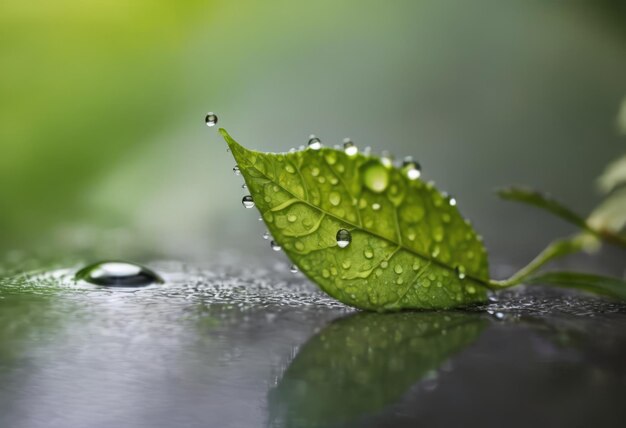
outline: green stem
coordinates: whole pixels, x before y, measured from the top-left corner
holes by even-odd
[[[541,267],[547,263],[557,258],[572,254],[580,251],[584,249],[589,238],[584,235],[577,235],[571,238],[556,240],[551,243],[538,255],[529,263],[509,278],[504,280],[490,280],[489,285],[494,288],[507,288],[518,284],[527,279]]]

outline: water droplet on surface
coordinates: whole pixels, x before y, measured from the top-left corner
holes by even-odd
[[[288,222],[291,222],[292,223],[296,221],[297,220],[297,216],[293,214],[289,214],[287,217]]]
[[[245,183],[241,185],[242,190],[243,189],[247,189],[247,185]]]
[[[401,274],[403,271],[403,269],[401,265],[398,264],[394,266],[394,272],[397,274]]]
[[[381,205],[378,203],[373,203],[372,206],[372,210],[377,211],[381,208]]]
[[[218,117],[214,113],[210,112],[205,116],[205,122],[208,127],[212,127],[216,125],[218,121]]]
[[[347,247],[351,242],[351,238],[352,240],[351,234],[348,230],[344,229],[341,229],[337,232],[336,237],[337,244],[340,248],[344,248]]]
[[[344,152],[349,156],[353,156],[357,154],[358,153],[358,149],[356,145],[348,138],[343,139],[343,144]]]
[[[275,251],[279,251],[281,250],[281,246],[277,243],[275,242],[277,241],[272,240],[270,243],[271,249]]]
[[[366,249],[364,252],[364,254],[365,258],[369,259],[373,258],[374,255],[372,250],[370,249]]]
[[[389,182],[389,172],[381,162],[373,160],[364,164],[361,168],[361,175],[364,186],[374,193],[380,193],[387,189]]]
[[[387,168],[391,168],[393,165],[393,156],[387,151],[382,151],[380,161],[383,166]]]
[[[113,287],[143,287],[164,282],[161,277],[151,270],[142,266],[136,264],[124,262],[110,262],[101,262],[90,265],[78,271],[75,276],[75,280],[82,280],[97,285]]]
[[[293,273],[297,273],[298,271],[298,269],[296,265],[291,265],[290,268],[290,272]]]
[[[268,240],[270,237],[271,236],[269,232],[267,230],[265,233],[264,231],[263,238],[263,239]]]
[[[341,197],[339,193],[334,191],[330,193],[329,198],[329,202],[334,206],[338,206],[341,202]]]
[[[240,169],[237,165],[233,167],[233,172],[236,176],[240,176],[241,174]]]
[[[461,265],[455,267],[455,271],[458,278],[462,280],[463,279],[466,277],[465,267]]]
[[[402,166],[407,176],[410,180],[414,180],[418,179],[421,175],[421,167],[418,163],[414,161],[412,157],[408,156],[403,160]]]
[[[252,197],[253,196],[247,195],[242,198],[242,204],[245,208],[249,209],[254,207],[255,205],[255,204]]]
[[[455,198],[454,197],[450,197],[449,200],[449,205],[452,206],[456,206],[457,202]]]
[[[309,136],[308,144],[308,148],[312,149],[313,150],[319,150],[322,146],[321,140],[314,135],[313,134]]]

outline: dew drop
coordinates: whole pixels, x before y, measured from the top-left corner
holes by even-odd
[[[329,198],[329,202],[334,206],[338,206],[341,202],[341,197],[339,193],[334,191],[330,193]]]
[[[373,257],[374,255],[372,250],[370,249],[366,249],[364,252],[364,257],[368,259],[374,258]]]
[[[160,276],[148,268],[132,263],[113,261],[106,261],[90,265],[78,271],[75,275],[75,280],[82,280],[97,285],[113,287],[143,287],[164,282]]]
[[[454,197],[450,197],[449,201],[448,201],[450,206],[456,206],[457,202],[455,198]]]
[[[289,214],[287,217],[288,222],[292,223],[296,221],[297,220],[297,216],[293,214]]]
[[[266,233],[265,231],[263,235],[262,235],[264,240],[268,240],[270,237],[271,236],[269,232],[267,230]]]
[[[245,208],[249,209],[254,207],[255,205],[255,204],[252,197],[253,196],[247,195],[242,198],[242,203]]]
[[[337,232],[336,237],[337,244],[340,248],[344,248],[347,247],[351,242],[351,238],[352,240],[351,234],[348,230],[344,229],[341,229]]]
[[[389,172],[381,162],[373,160],[364,164],[361,168],[361,174],[363,185],[371,191],[375,193],[380,193],[386,190],[389,183]]]
[[[387,151],[382,151],[380,161],[382,165],[387,168],[391,168],[393,165],[393,158],[391,154]]]
[[[309,137],[308,144],[308,148],[312,149],[313,150],[318,150],[322,147],[321,140],[314,135],[312,133]]]
[[[205,122],[208,127],[212,127],[216,125],[218,121],[218,117],[214,113],[210,112],[205,116]]]
[[[455,271],[458,278],[462,280],[463,279],[467,276],[466,275],[465,267],[461,265],[459,265],[455,267]]]
[[[348,138],[343,139],[343,144],[344,152],[349,156],[354,156],[358,153],[358,149],[356,145]]]
[[[290,268],[290,272],[293,273],[297,273],[298,271],[298,269],[296,265],[291,265]]]
[[[233,167],[233,172],[236,176],[240,176],[241,174],[240,169],[237,165]]]
[[[243,189],[247,189],[247,185],[245,183],[241,185],[242,190]]]
[[[381,206],[379,203],[373,203],[372,206],[372,210],[376,211],[380,210]]]
[[[281,250],[281,246],[275,241],[273,239],[270,243],[271,249],[275,251],[279,251]]]
[[[421,166],[408,155],[403,161],[402,166],[407,176],[410,180],[414,180],[418,179],[421,175]]]
[[[403,269],[401,265],[398,264],[394,266],[394,272],[397,274],[401,274],[403,271]]]

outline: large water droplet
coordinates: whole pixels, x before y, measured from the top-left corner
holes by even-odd
[[[75,276],[75,280],[82,280],[97,285],[116,287],[143,287],[164,282],[162,278],[150,269],[136,264],[116,261],[110,261],[108,262],[101,262],[90,265],[78,271]]]
[[[242,203],[244,207],[249,209],[254,207],[255,205],[255,204],[252,197],[253,196],[247,195],[242,198]]]
[[[336,235],[336,239],[337,243],[340,248],[344,248],[348,246],[351,242],[352,236],[351,238],[351,234],[348,230],[344,229],[340,229],[337,233]]]
[[[415,162],[412,157],[408,156],[404,160],[402,166],[407,176],[410,180],[414,180],[418,179],[421,175],[421,168],[419,163]]]
[[[281,250],[281,246],[275,241],[273,239],[270,243],[271,249],[275,251],[279,251]]]
[[[389,183],[389,172],[385,166],[377,161],[373,160],[364,164],[361,168],[361,175],[363,183],[370,191],[377,193],[383,192],[387,187]]]
[[[241,174],[240,169],[236,164],[233,168],[233,172],[236,176],[240,176]]]
[[[218,121],[218,116],[211,112],[208,112],[205,118],[205,122],[207,126],[212,127],[216,125]]]
[[[321,140],[314,135],[313,134],[309,136],[308,144],[308,148],[315,150],[319,150],[322,146]]]
[[[358,149],[356,145],[348,138],[343,139],[343,144],[344,152],[349,156],[353,156],[357,154],[358,153]]]

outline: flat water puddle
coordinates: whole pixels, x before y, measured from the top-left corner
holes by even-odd
[[[501,426],[624,426],[626,410],[622,403],[626,390],[626,305],[588,296],[535,288],[502,294],[497,302],[467,311],[377,314],[355,311],[326,296],[303,278],[285,270],[200,270],[173,263],[152,264],[166,283],[140,288],[106,288],[73,282],[74,268],[5,279],[0,285],[0,427],[262,427]]]

